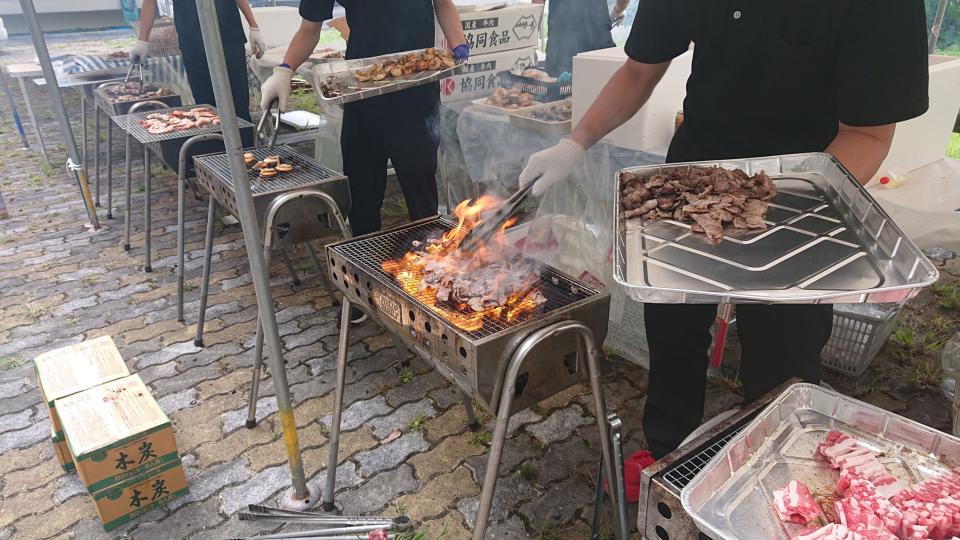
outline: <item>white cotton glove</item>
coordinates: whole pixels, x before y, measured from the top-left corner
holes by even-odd
[[[576,142],[568,138],[563,138],[557,145],[534,154],[530,157],[526,166],[519,176],[520,188],[532,182],[536,182],[532,190],[533,196],[540,196],[555,184],[567,178],[577,166],[585,161],[586,150]]]
[[[149,42],[138,40],[134,46],[128,51],[130,62],[142,64],[145,59],[149,56]]]
[[[256,27],[251,27],[249,31],[248,40],[252,54],[257,58],[261,58],[266,50],[266,44],[260,29]]]
[[[279,100],[279,108],[281,112],[286,112],[288,100],[291,90],[291,82],[293,75],[293,71],[288,67],[278,66],[273,69],[273,74],[265,81],[261,87],[261,109],[265,111],[268,110],[274,100]]]

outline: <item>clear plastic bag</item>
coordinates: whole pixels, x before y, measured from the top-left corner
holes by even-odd
[[[941,353],[942,366],[944,374],[942,386],[946,397],[952,402],[955,402],[956,387],[957,381],[960,376],[960,332],[957,332],[945,345]]]

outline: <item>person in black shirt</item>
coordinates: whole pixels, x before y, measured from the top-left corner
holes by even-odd
[[[607,0],[549,0],[548,23],[548,34],[546,56],[546,66],[548,73],[556,77],[565,72],[572,72],[572,60],[578,53],[613,47],[615,45],[611,35],[612,21],[623,13],[631,0],[617,0],[612,13],[607,13]],[[534,3],[543,4],[547,0],[533,0]]]
[[[928,107],[928,77],[924,4],[922,0],[852,0],[771,2],[763,0],[641,0],[625,50],[629,58],[613,76],[573,132],[556,146],[533,155],[520,178],[522,186],[535,180],[535,196],[567,177],[584,159],[586,150],[641,109],[672,60],[694,44],[694,56],[684,104],[685,120],[670,144],[667,162],[723,159],[824,151],[834,155],[862,184],[873,178],[890,148],[896,123],[922,115]],[[649,386],[643,424],[649,448],[658,459],[673,450],[702,420],[711,326],[717,306],[645,304],[645,322],[650,351]],[[820,383],[820,353],[832,330],[832,308],[828,305],[743,305],[736,306],[742,349],[740,374],[747,403],[794,376]]]

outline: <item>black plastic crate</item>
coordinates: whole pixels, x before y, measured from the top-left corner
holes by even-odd
[[[506,70],[498,73],[500,84],[503,88],[510,89],[517,88],[521,91],[529,94],[536,100],[543,103],[555,101],[566,98],[571,96],[573,91],[572,80],[563,83],[557,82],[550,83],[514,74],[513,72]]]

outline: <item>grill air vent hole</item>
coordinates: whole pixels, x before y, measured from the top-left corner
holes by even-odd
[[[526,386],[529,381],[529,372],[524,372],[518,376],[516,382],[514,390],[514,399],[520,398]]]
[[[360,280],[359,281],[359,277],[357,273],[356,272],[353,276],[355,283],[359,284]]]
[[[449,339],[448,335],[444,333],[441,336],[441,338],[442,342],[446,343]]]
[[[572,352],[566,354],[563,359],[564,365],[569,374],[574,375],[578,370],[578,362],[579,352]]]
[[[432,331],[432,327],[429,321],[428,321],[426,322],[425,323],[425,329],[428,333]]]
[[[461,357],[465,358],[467,357],[467,353],[464,347],[460,347],[459,349],[459,353],[461,356]]]
[[[366,283],[366,287],[368,291],[372,291],[372,286],[371,282],[367,281]]]
[[[669,540],[670,538],[669,534],[668,534],[664,528],[659,525],[655,527],[655,531],[657,535],[660,540]]]
[[[663,502],[657,502],[657,508],[658,512],[666,519],[671,519],[672,515],[671,509]]]
[[[331,277],[332,277],[334,281],[338,281],[339,279],[336,273],[337,272],[331,272]]]
[[[408,314],[410,321],[414,321],[416,320],[416,316],[413,310],[409,310],[408,313]]]
[[[698,540],[713,540],[712,538],[705,534],[701,532],[700,534],[699,532]]]

